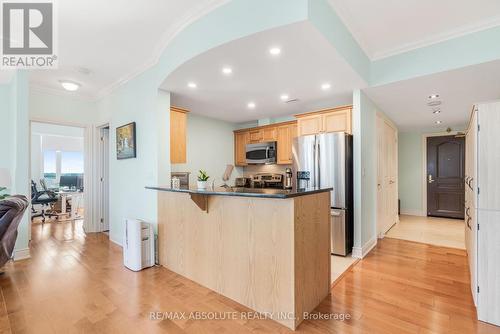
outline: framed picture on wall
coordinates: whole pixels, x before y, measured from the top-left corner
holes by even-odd
[[[121,160],[122,159],[136,158],[136,125],[135,121],[130,123],[116,128],[116,143],[117,159]]]

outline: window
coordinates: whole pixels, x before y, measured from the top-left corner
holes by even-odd
[[[72,152],[63,151],[61,154],[61,175],[70,174],[83,174],[84,170],[84,163],[83,152]]]
[[[54,150],[47,150],[49,151],[44,151],[43,156],[43,170],[44,178],[48,179],[52,179],[55,180],[56,178],[56,164],[57,166],[56,157],[56,151]]]

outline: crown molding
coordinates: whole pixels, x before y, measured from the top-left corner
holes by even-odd
[[[200,5],[196,7],[191,11],[185,15],[174,25],[163,34],[159,42],[152,52],[152,56],[141,65],[104,88],[99,91],[96,98],[101,99],[110,94],[116,89],[155,65],[159,62],[160,58],[164,51],[173,39],[183,30],[188,26],[215,9],[229,2],[231,0],[211,0],[207,5]]]
[[[371,60],[374,61],[383,59],[410,51],[426,47],[437,44],[460,37],[477,32],[500,26],[500,16],[481,21],[474,24],[460,27],[443,33],[436,34],[427,38],[417,41],[403,44],[394,48],[383,51],[376,52],[371,56]]]
[[[479,22],[454,29],[441,33],[433,35],[423,39],[402,44],[386,50],[372,52],[370,44],[363,34],[352,25],[353,19],[346,7],[341,1],[328,0],[330,5],[350,32],[360,47],[365,53],[371,62],[390,57],[410,51],[436,44],[477,32],[500,26],[500,16],[495,17],[483,20]]]

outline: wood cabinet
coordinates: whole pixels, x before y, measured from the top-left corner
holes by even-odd
[[[262,129],[262,133],[263,141],[277,141],[277,128],[275,127],[266,127]]]
[[[277,164],[292,164],[292,148],[293,140],[296,136],[297,130],[297,123],[292,123],[294,124],[290,124],[282,125],[277,127],[277,137],[278,147]]]
[[[255,128],[236,130],[234,131],[235,161],[235,166],[246,166],[246,144],[273,141],[277,141],[277,164],[292,164],[292,148],[293,138],[297,136],[297,121],[292,121],[290,122],[278,123]]]
[[[235,154],[234,152],[235,158],[234,156],[236,166],[245,166],[247,165],[246,160],[246,144],[250,142],[249,135],[250,137],[250,132],[248,131],[236,131],[234,134],[234,146]]]
[[[352,132],[351,118],[352,110],[352,106],[343,106],[335,108],[322,110],[314,112],[296,115],[298,122],[298,135],[300,136],[323,133],[326,132],[345,132],[351,134]]]
[[[170,110],[170,163],[186,163],[186,138],[187,116],[188,110],[172,106]]]
[[[249,133],[249,142],[252,143],[258,143],[263,141],[263,130],[261,129],[253,129],[255,130],[251,130],[247,133]]]

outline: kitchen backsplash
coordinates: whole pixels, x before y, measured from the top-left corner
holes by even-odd
[[[290,168],[293,166],[289,165],[280,165],[274,164],[276,165],[251,165],[243,167],[243,175],[246,176],[253,175],[259,173],[272,173],[285,174],[285,170],[286,168]]]

